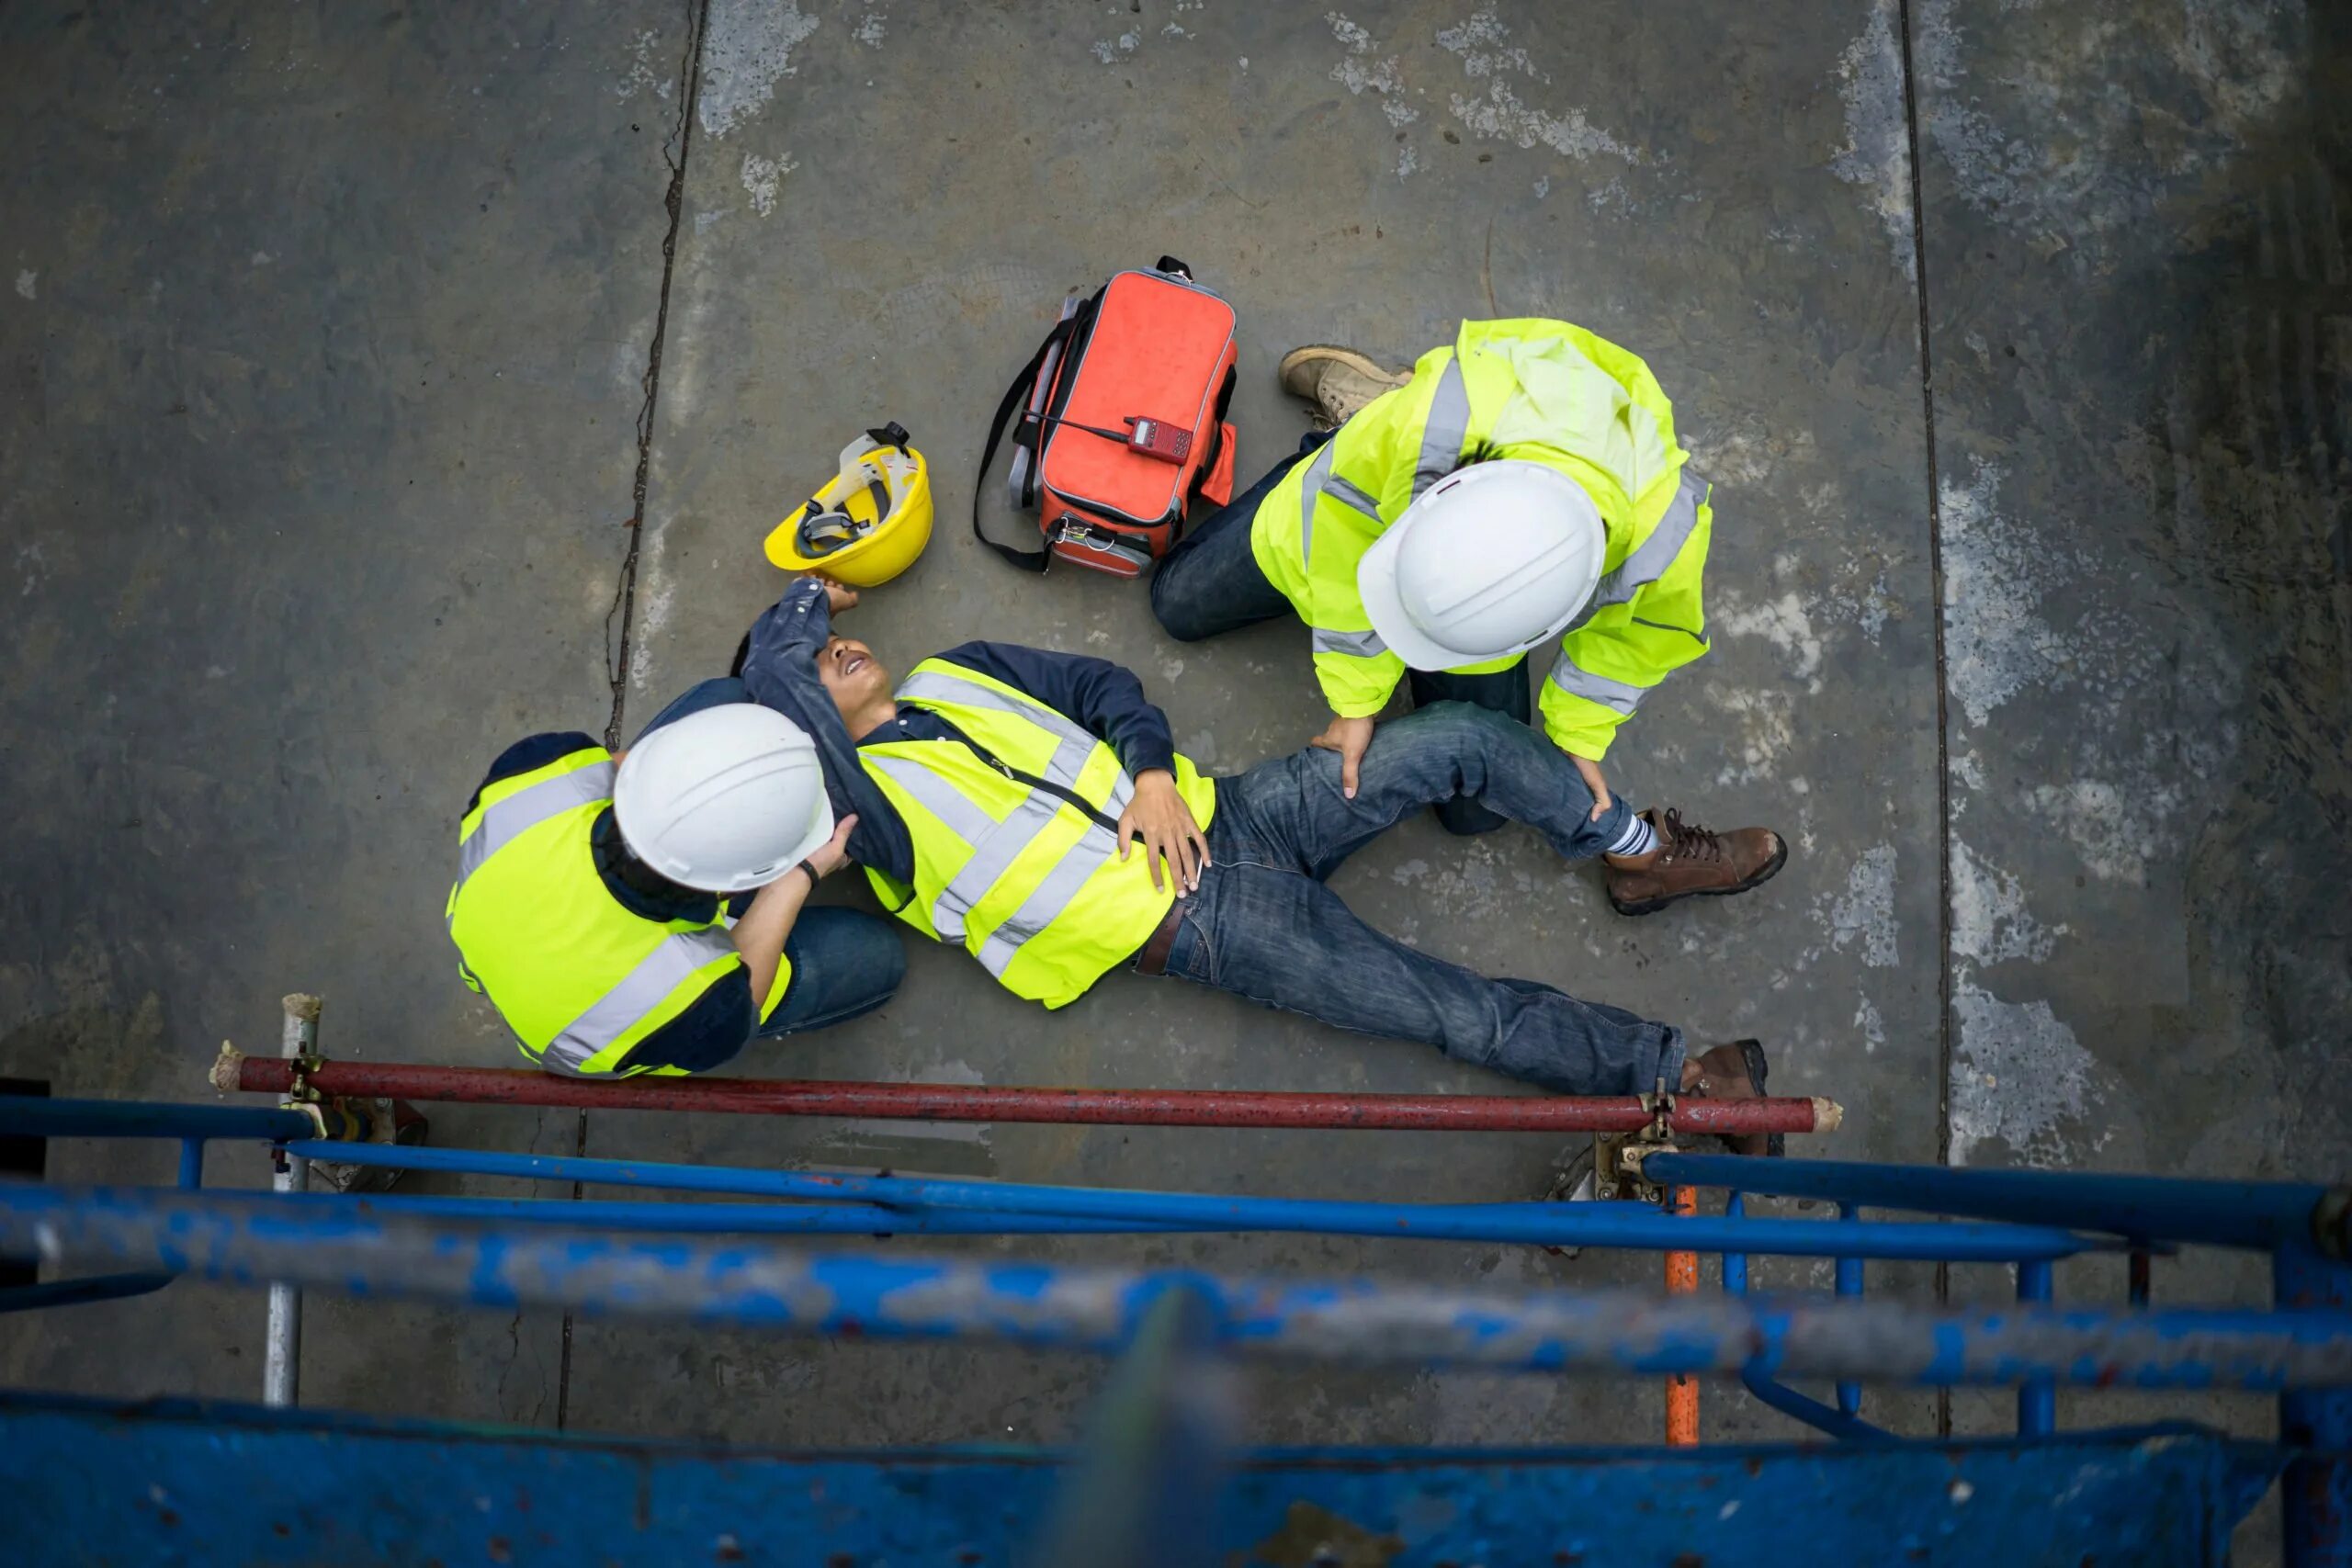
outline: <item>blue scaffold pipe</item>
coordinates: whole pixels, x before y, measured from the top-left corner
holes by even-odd
[[[317,1124],[301,1111],[251,1105],[176,1104],[153,1102],[0,1097],[0,1134],[49,1137],[146,1137],[185,1140],[239,1139],[283,1140],[315,1136]]]
[[[2035,1438],[2048,1436],[2055,1430],[2055,1386],[2046,1379],[2031,1379],[2018,1392],[2018,1430],[2021,1437]],[[2054,1296],[2054,1269],[2048,1261],[2022,1261],[2018,1267],[2016,1293],[2019,1303],[2048,1304]]]
[[[0,1289],[0,1314],[60,1306],[125,1299],[151,1293],[170,1285],[177,1276],[170,1272],[141,1271],[83,1277]]]
[[[276,1193],[265,1190],[220,1190],[221,1197],[258,1206],[352,1215],[511,1222],[639,1233],[690,1235],[1107,1235],[1178,1233],[1182,1227],[1126,1221],[1069,1219],[1057,1216],[893,1210],[865,1203],[707,1203],[551,1199],[515,1199],[394,1194]]]
[[[1724,1372],[1944,1384],[2014,1385],[2029,1378],[2141,1389],[2352,1385],[2352,1317],[2339,1313],[1930,1308],[1887,1302],[1440,1288],[1356,1280],[1300,1280],[799,1249],[763,1242],[628,1238],[548,1227],[466,1226],[276,1209],[172,1189],[0,1187],[0,1253],[33,1251],[62,1265],[187,1272],[213,1281],[471,1303],[503,1311],[537,1304],[598,1317],[675,1319],[718,1326],[914,1338],[964,1337],[1100,1351],[1116,1350],[1156,1294],[1178,1287],[1199,1289],[1212,1310],[1214,1342],[1245,1354],[1544,1371]]]
[[[1748,1261],[1745,1253],[1726,1252],[1722,1256],[1722,1287],[1724,1292],[1735,1296],[1746,1295],[1748,1291]],[[1734,1191],[1727,1196],[1724,1213],[1727,1219],[1738,1220],[1747,1216],[1744,1193]]]
[[[330,1143],[288,1145],[289,1154],[387,1167],[839,1202],[857,1199],[897,1210],[949,1210],[1124,1222],[1133,1228],[1311,1233],[1654,1250],[1741,1250],[1753,1254],[1994,1262],[2072,1256],[2107,1245],[2042,1227],[1871,1222],[1863,1224],[1667,1215],[1645,1204],[1624,1202],[1527,1202],[1446,1205],[1264,1198],[762,1170],[593,1158]]]
[[[2272,1250],[2284,1244],[2312,1245],[2343,1257],[2352,1204],[2326,1204],[2330,1190],[2315,1184],[2216,1181],[2093,1173],[1977,1169],[1789,1159],[1764,1163],[1736,1156],[1675,1153],[1651,1155],[1644,1163],[1645,1177],[1657,1182],[1720,1187],[1972,1219],[2065,1227],[2154,1241]]]
[[[1865,1295],[1865,1261],[1860,1258],[1843,1258],[1836,1261],[1834,1280],[1835,1293],[1840,1298],[1858,1299]],[[1838,1383],[1835,1390],[1838,1412],[1843,1417],[1851,1419],[1860,1417],[1862,1392],[1859,1382],[1846,1381]],[[1861,1224],[1860,1211],[1856,1205],[1847,1203],[1838,1205],[1839,1221],[1848,1224]]]
[[[1741,1381],[1749,1393],[1768,1406],[1842,1441],[1890,1440],[1893,1434],[1851,1414],[1830,1407],[1777,1382],[1752,1372],[1744,1373]],[[1840,1382],[1841,1389],[1849,1383]]]

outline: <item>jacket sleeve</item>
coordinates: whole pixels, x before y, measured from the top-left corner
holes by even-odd
[[[1056,709],[1112,746],[1130,775],[1156,769],[1173,771],[1175,749],[1165,713],[1147,699],[1140,679],[1129,670],[1107,660],[1008,644],[972,641],[938,656],[990,676]]]
[[[725,1065],[739,1054],[784,995],[784,984],[774,986],[764,1011],[754,1011],[747,971],[739,964],[718,976],[690,1005],[635,1043],[615,1067],[619,1074],[662,1066],[687,1073],[707,1071]]]
[[[1703,611],[1703,571],[1712,533],[1712,507],[1701,502],[1691,533],[1674,559],[1656,580],[1634,590],[1626,601],[1606,604],[1564,637],[1557,659],[1541,692],[1540,705],[1547,735],[1566,751],[1596,761],[1605,756],[1618,728],[1636,712],[1644,697],[1673,671],[1696,660],[1710,649]]]
[[[1363,554],[1411,503],[1430,403],[1451,352],[1442,349],[1423,357],[1411,381],[1377,398],[1344,423],[1317,459],[1299,466],[1304,584],[1295,606],[1309,629],[1316,676],[1330,711],[1341,716],[1375,716],[1386,706],[1407,667],[1374,633],[1357,585],[1357,569]]]
[[[755,622],[746,640],[741,675],[752,700],[789,716],[815,739],[823,765],[829,796],[837,818],[854,813],[860,818],[848,845],[853,859],[903,884],[912,879],[912,844],[894,808],[866,775],[834,701],[817,674],[816,659],[830,637],[830,608],[822,582],[802,578],[790,584],[779,601]]]

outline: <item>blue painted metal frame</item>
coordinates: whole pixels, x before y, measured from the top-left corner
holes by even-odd
[[[0,1134],[178,1139],[180,1190],[200,1189],[208,1139],[260,1138],[292,1155],[404,1168],[776,1199],[750,1204],[217,1193],[170,1201],[163,1190],[0,1190],[0,1236],[23,1254],[35,1215],[76,1255],[132,1263],[130,1269],[0,1292],[0,1311],[124,1298],[163,1288],[180,1273],[398,1292],[413,1280],[368,1277],[367,1243],[405,1235],[470,1261],[471,1273],[441,1280],[440,1296],[492,1301],[553,1299],[588,1310],[687,1309],[707,1321],[927,1334],[976,1332],[1112,1350],[1172,1292],[1204,1304],[1211,1339],[1228,1348],[1343,1351],[1371,1337],[1422,1336],[1410,1358],[1538,1369],[1606,1365],[1631,1371],[1735,1371],[1759,1401],[1860,1450],[1917,1449],[1860,1418],[1862,1377],[1895,1370],[1906,1382],[2015,1383],[2021,1441],[2054,1442],[2057,1384],[2280,1387],[2289,1563],[2352,1565],[2352,1200],[2321,1186],[1746,1159],[1659,1151],[1645,1164],[1649,1180],[1730,1190],[1723,1217],[1672,1217],[1631,1203],[1396,1205],[752,1170],[316,1141],[317,1121],[292,1108],[0,1100]],[[1727,1314],[1712,1318],[1690,1298],[1651,1310],[1636,1332],[1613,1335],[1592,1315],[1603,1303],[1557,1292],[1517,1298],[1148,1275],[832,1257],[805,1261],[827,1310],[746,1283],[789,1256],[688,1243],[653,1249],[577,1233],[581,1225],[673,1234],[1084,1234],[1260,1230],[1721,1252]],[[2278,1308],[2271,1314],[2145,1311],[2145,1257],[2187,1243],[2265,1250],[2274,1255]],[[1862,1302],[1870,1258],[2008,1262],[2017,1269],[2017,1313],[1920,1314]],[[2132,1253],[2132,1313],[2053,1310],[2054,1259],[2112,1249]],[[1758,1253],[1834,1258],[1837,1308],[1748,1299],[1748,1256]],[[1780,1383],[1779,1371],[1819,1370],[1829,1326],[1878,1337],[1849,1375],[1839,1357],[1835,1409]],[[1749,1214],[1745,1191],[1835,1201],[1836,1221],[1770,1219]],[[1956,1216],[1970,1223],[1919,1224],[1864,1218],[1864,1208]],[[302,1254],[306,1245],[347,1270],[339,1280]],[[523,1229],[418,1230],[448,1220]]]
[[[669,1568],[677,1563],[988,1565],[1033,1562],[1034,1529],[1075,1472],[1072,1454],[1024,1447],[852,1451],[763,1450],[170,1402],[135,1405],[0,1394],[0,1562],[238,1562],[264,1568],[502,1562],[513,1568]],[[2027,1449],[1992,1442],[1700,1449],[1274,1449],[1236,1454],[1196,1524],[1216,1547],[1208,1562],[1261,1564],[1318,1561],[1430,1568],[1442,1563],[1658,1563],[1703,1558],[1710,1568],[1779,1568],[1891,1562],[1944,1568],[2084,1559],[2150,1568],[2199,1568],[2223,1560],[2232,1530],[2278,1469],[2275,1450],[2177,1426],[2048,1438]]]

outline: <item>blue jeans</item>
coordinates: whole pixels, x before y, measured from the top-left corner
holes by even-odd
[[[792,970],[786,995],[774,1015],[756,1031],[758,1037],[774,1038],[845,1021],[873,1010],[890,998],[902,980],[906,963],[902,942],[891,921],[875,915],[845,908],[804,906],[786,938],[784,952]],[[752,701],[741,679],[721,676],[698,682],[662,709],[639,732],[638,741],[662,726],[712,706]],[[739,917],[750,897],[743,895],[729,903]]]
[[[1153,611],[1165,630],[1181,641],[1201,640],[1290,613],[1292,605],[1258,566],[1251,545],[1252,522],[1264,500],[1292,468],[1331,438],[1330,432],[1305,435],[1296,452],[1280,462],[1252,488],[1204,521],[1164,557],[1153,574],[1150,590]],[[1480,674],[1408,671],[1411,704],[1416,709],[1448,701],[1464,702],[1507,715],[1525,726],[1533,720],[1526,658],[1507,671]],[[1466,837],[1504,827],[1507,818],[1466,797],[1439,802],[1434,813],[1447,831]]]
[[[1208,831],[1213,863],[1182,911],[1166,973],[1353,1031],[1433,1044],[1450,1056],[1567,1094],[1627,1094],[1679,1087],[1684,1045],[1680,1030],[1532,981],[1490,977],[1415,950],[1365,925],[1324,882],[1354,852],[1416,809],[1453,799],[1475,799],[1539,830],[1566,860],[1598,855],[1624,830],[1632,811],[1621,796],[1595,821],[1592,795],[1566,755],[1526,725],[1469,704],[1441,703],[1380,727],[1362,763],[1357,797],[1341,795],[1338,754],[1311,748],[1216,782],[1216,808]]]
[[[784,1001],[756,1034],[772,1038],[837,1024],[876,1010],[891,998],[903,977],[906,961],[900,938],[890,920],[855,908],[804,906],[786,938],[784,952],[792,970]]]

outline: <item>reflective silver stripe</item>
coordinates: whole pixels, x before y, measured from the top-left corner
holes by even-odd
[[[1574,663],[1564,649],[1556,659],[1549,677],[1550,681],[1570,694],[1584,698],[1630,716],[1637,707],[1648,689],[1586,671]]]
[[[1047,777],[1066,787],[1075,787],[1079,773],[1097,739],[1047,705],[1009,695],[983,683],[933,671],[917,671],[900,684],[894,695],[905,701],[956,703],[990,709],[1032,722],[1056,734],[1061,742],[1047,767]]]
[[[879,770],[938,819],[968,846],[978,846],[997,829],[998,821],[948,782],[920,762],[902,757],[878,755],[869,751],[861,753],[862,761]]]
[[[1023,945],[1047,928],[1061,913],[1115,850],[1106,846],[1106,836],[1090,829],[1056,864],[1021,907],[988,936],[977,956],[990,973],[1001,978]]]
[[[1467,435],[1470,411],[1464,380],[1458,359],[1449,359],[1437,385],[1425,426],[1412,488],[1413,498],[1419,498],[1427,489],[1459,467]]]
[[[588,1062],[611,1045],[701,967],[735,952],[731,940],[721,931],[707,931],[670,934],[616,985],[549,1043],[539,1059],[545,1067],[577,1076],[582,1075]]]
[[[1327,442],[1309,463],[1302,482],[1301,560],[1303,565],[1311,562],[1311,545],[1316,507],[1332,466],[1332,443]]]
[[[543,780],[484,808],[472,831],[461,840],[457,887],[460,889],[491,856],[532,828],[578,807],[611,797],[616,767],[609,761],[578,768]]]
[[[942,941],[962,942],[966,935],[965,919],[1021,855],[1053,823],[1061,802],[1050,794],[1032,790],[996,829],[981,842],[935,899],[930,914],[933,930]]]
[[[1630,602],[1638,590],[1661,578],[1679,558],[1696,527],[1698,506],[1706,499],[1711,485],[1685,466],[1676,495],[1653,532],[1613,570],[1602,577],[1593,597],[1574,624],[1580,626],[1601,607]]]
[[[1322,492],[1343,504],[1375,521],[1380,517],[1376,502],[1359,487],[1343,476],[1329,472],[1322,484]]]
[[[1336,653],[1363,658],[1375,658],[1388,651],[1385,643],[1375,631],[1347,632],[1319,628],[1312,628],[1312,644],[1315,654]]]

